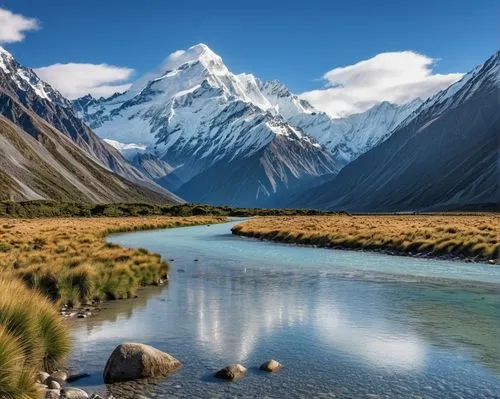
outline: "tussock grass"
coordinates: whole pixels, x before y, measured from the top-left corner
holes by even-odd
[[[117,218],[111,217],[89,218],[29,219],[0,219],[0,241],[4,250],[0,252],[0,275],[21,279],[28,287],[41,291],[52,300],[71,305],[83,304],[91,300],[127,298],[133,296],[140,286],[151,285],[166,277],[169,266],[160,256],[143,249],[129,249],[105,242],[105,238],[109,233],[212,223],[224,221],[224,217],[212,216],[168,217],[137,217]]]
[[[428,214],[424,215],[339,215],[317,216],[259,217],[235,226],[232,231],[235,234],[283,242],[313,245],[324,247],[384,251],[400,254],[426,253],[435,256],[451,256],[473,258],[477,260],[498,260],[500,250],[499,237],[500,216],[496,214]]]
[[[40,394],[34,384],[37,371],[42,370],[53,371],[69,352],[70,344],[70,337],[63,320],[58,313],[54,305],[44,295],[28,288],[19,280],[0,278],[0,339],[0,398],[38,398]]]

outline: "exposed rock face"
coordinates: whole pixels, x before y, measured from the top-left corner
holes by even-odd
[[[138,343],[125,343],[118,346],[113,352],[108,360],[104,370],[104,379],[105,383],[110,383],[133,380],[142,378],[166,376],[169,373],[179,368],[181,365],[180,361],[168,354],[150,346]]]
[[[281,367],[282,369],[282,364],[277,361],[273,359],[271,359],[267,361],[260,366],[260,370],[266,371],[269,372],[273,372],[279,370]]]
[[[218,371],[215,375],[216,378],[224,379],[228,380],[232,380],[240,378],[246,373],[247,369],[243,366],[240,364],[232,364]]]

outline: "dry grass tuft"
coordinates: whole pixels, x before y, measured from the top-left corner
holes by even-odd
[[[40,293],[29,289],[19,280],[0,278],[0,339],[0,398],[36,398],[40,395],[35,384],[35,377],[38,370],[54,370],[59,363],[63,360],[69,351],[70,345],[70,337],[63,320],[52,303]]]
[[[500,218],[498,214],[429,214],[425,215],[355,215],[268,217],[258,217],[233,227],[234,234],[285,242],[335,248],[352,249],[360,249],[391,252],[399,254],[408,254],[425,253],[435,256],[451,256],[473,258],[480,261],[498,259],[500,248],[498,240]]]

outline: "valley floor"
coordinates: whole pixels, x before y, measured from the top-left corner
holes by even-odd
[[[177,227],[222,222],[226,218],[219,216],[194,216],[186,217],[164,216],[146,216],[142,217],[51,218],[23,219],[0,218],[0,276],[9,276],[22,279],[30,287],[40,290],[50,298],[71,305],[82,303],[95,299],[111,299],[132,297],[140,286],[155,284],[166,278],[169,265],[158,256],[143,249],[133,250],[106,243],[105,237],[110,233],[151,229]]]
[[[455,258],[494,263],[498,263],[500,247],[498,240],[499,235],[500,215],[492,212],[492,214],[432,214],[410,215],[335,215],[315,216],[259,217],[235,226],[232,230],[233,234],[281,242],[341,249],[352,249],[376,251],[400,255],[425,256]]]

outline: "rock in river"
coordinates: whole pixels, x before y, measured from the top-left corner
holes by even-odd
[[[219,378],[229,380],[233,380],[239,378],[243,376],[247,370],[245,367],[240,364],[232,364],[220,370],[215,374],[215,378]]]
[[[108,360],[103,373],[105,383],[109,383],[133,380],[142,378],[166,376],[169,373],[179,368],[182,364],[177,359],[167,353],[161,351],[150,346],[138,343],[125,343],[118,346],[113,352]]]
[[[271,359],[267,361],[260,366],[260,370],[261,370],[269,372],[273,372],[278,370],[283,366],[279,362],[273,359]]]

